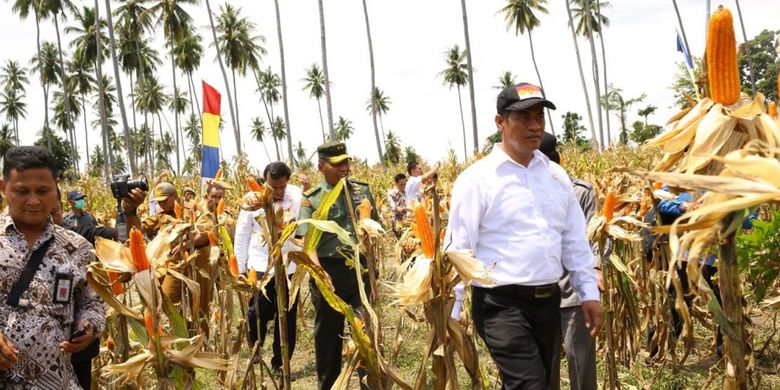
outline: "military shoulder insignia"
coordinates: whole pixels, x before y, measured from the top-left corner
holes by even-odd
[[[316,186],[303,193],[304,196],[308,196],[307,197],[312,195],[319,191],[322,188],[319,186],[320,185]]]

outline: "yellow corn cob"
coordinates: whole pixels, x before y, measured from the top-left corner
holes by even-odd
[[[434,235],[433,237],[432,227],[424,205],[418,204],[414,209],[414,219],[415,223],[413,227],[414,232],[418,238],[420,240],[424,255],[429,258],[433,258],[435,252]]]
[[[216,211],[216,215],[219,216],[223,214],[225,206],[224,197],[218,202],[218,203]]]
[[[769,114],[772,118],[777,119],[778,115],[777,110],[777,106],[776,102],[773,101],[769,103],[768,108],[768,116]]]
[[[153,336],[156,334],[153,330],[153,320],[152,315],[148,310],[144,315],[144,323],[149,336]],[[157,331],[157,335],[162,335],[162,329],[161,329],[158,324]]]
[[[181,204],[177,201],[176,200],[174,207],[174,212],[177,219],[182,220],[183,214],[183,210]]]
[[[708,77],[711,97],[715,102],[730,105],[737,101],[740,95],[740,83],[738,69],[735,37],[731,12],[726,8],[720,5],[710,18],[706,52]]]
[[[370,219],[371,217],[371,213],[372,207],[368,199],[363,199],[357,209],[359,217],[359,220]]]
[[[232,255],[230,259],[229,260],[229,269],[232,276],[237,277],[239,274],[239,272],[236,255]]]
[[[117,280],[119,276],[119,274],[115,272],[109,271],[108,272],[109,280],[111,284],[112,293],[115,295],[119,295],[123,293],[124,291],[123,286],[121,282]]]
[[[256,270],[252,269],[249,271],[248,278],[248,282],[253,286],[257,284],[258,276]]]

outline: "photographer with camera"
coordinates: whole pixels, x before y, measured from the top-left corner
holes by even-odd
[[[127,232],[134,227],[140,231],[142,227],[141,221],[137,213],[137,209],[144,202],[148,189],[148,185],[145,179],[131,181],[127,181],[128,176],[122,176],[114,179],[111,184],[112,193],[117,200],[118,204],[117,220],[116,227],[104,226],[97,226],[96,224],[84,223],[73,224],[68,222],[67,215],[64,216],[60,225],[79,234],[94,246],[96,237],[108,239],[123,242],[127,240]],[[69,204],[71,194],[79,191],[71,191],[69,194]],[[132,186],[125,186],[128,182]]]

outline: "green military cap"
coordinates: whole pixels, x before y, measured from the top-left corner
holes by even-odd
[[[319,146],[317,149],[319,160],[328,162],[332,164],[336,164],[351,158],[347,153],[345,144],[341,142],[333,141],[329,141]]]

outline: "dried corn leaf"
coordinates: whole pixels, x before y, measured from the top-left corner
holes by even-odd
[[[445,254],[465,284],[468,285],[473,282],[477,282],[483,285],[493,285],[494,281],[489,278],[489,273],[490,271],[483,262],[475,258],[470,250],[449,250],[445,252]]]

